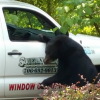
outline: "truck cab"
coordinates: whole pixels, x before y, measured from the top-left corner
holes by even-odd
[[[43,11],[40,9],[36,7],[29,4],[23,3],[16,1],[12,0],[4,1],[6,0],[1,0],[0,3],[0,42],[1,48],[0,50],[1,58],[0,60],[1,64],[0,68],[2,69],[0,72],[0,84],[1,82],[0,89],[0,97],[3,98],[13,98],[38,97],[39,95],[43,90],[42,91],[39,87],[40,82],[41,82],[46,78],[50,76],[56,72],[57,70],[57,64],[58,63],[54,62],[48,65],[44,65],[43,61],[45,54],[45,42],[40,38],[39,38],[38,34],[43,34],[51,38],[52,37],[56,36],[55,35],[52,30],[53,30],[54,27],[60,27],[60,25],[51,17]]]
[[[18,2],[20,1],[8,0],[0,0],[0,48],[1,46],[0,53],[0,98],[6,99],[11,98],[30,98],[39,97],[39,94],[43,91],[39,86],[42,81],[47,78],[51,76],[57,72],[57,61],[55,61],[49,64],[45,65],[43,62],[43,60],[45,56],[45,42],[40,38],[39,38],[38,34],[42,34],[51,38],[56,36],[53,32],[53,28],[57,27],[59,28],[61,27],[55,20],[42,10],[32,5],[26,3]],[[97,44],[100,40],[99,38],[95,38],[90,39],[90,41],[95,40],[94,45],[87,43],[88,39],[85,38],[85,36],[77,35],[76,36],[70,33],[70,35],[68,35],[82,45],[86,53],[91,59],[95,65],[100,65],[100,55],[99,51],[100,43],[99,45]]]

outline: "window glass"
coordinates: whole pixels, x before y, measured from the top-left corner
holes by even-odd
[[[15,8],[16,9],[12,8],[4,8],[3,10],[7,26],[9,37],[11,41],[41,41],[43,40],[39,38],[38,34],[42,34],[51,38],[51,37],[55,36],[52,30],[55,26],[45,17],[41,15],[36,13],[37,12],[31,12],[33,11],[19,9]]]

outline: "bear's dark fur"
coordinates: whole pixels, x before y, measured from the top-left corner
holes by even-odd
[[[83,79],[82,80],[78,74],[83,75],[84,78],[86,78],[86,82],[87,81],[91,83],[93,82],[93,80],[97,74],[98,74],[96,69],[95,67],[88,56],[85,54],[84,50],[80,44],[76,42],[72,39],[65,35],[59,35],[55,37],[49,41],[49,39],[48,39],[45,51],[46,55],[44,61],[44,63],[50,63],[50,62],[55,60],[58,59],[58,70],[56,74],[55,75],[44,80],[42,83],[44,86],[49,86],[53,84],[51,83],[58,83],[70,85],[73,83],[76,84],[76,82],[80,81],[80,83],[76,85],[81,86],[82,86],[86,84]],[[96,83],[98,79],[94,82]]]

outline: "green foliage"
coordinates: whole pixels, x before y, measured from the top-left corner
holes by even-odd
[[[6,21],[7,23],[23,28],[28,28],[41,29],[43,28],[43,26],[39,21],[36,16],[31,13],[26,11],[26,12],[19,10],[16,12],[16,10],[11,13],[10,14],[8,9],[4,9],[4,13]]]
[[[18,0],[20,1],[29,3],[34,5],[42,9],[48,13],[50,15],[57,21],[61,24],[62,28],[61,26],[61,31],[64,33],[66,33],[66,31],[69,31],[75,34],[79,33],[93,35],[100,36],[100,13],[99,15],[100,11],[100,0]]]
[[[38,7],[45,11],[50,15],[57,20],[56,16],[57,12],[55,9],[57,9],[55,8],[59,5],[59,1],[61,0],[17,0],[20,1],[24,2],[29,3]]]
[[[59,13],[60,13],[58,17],[59,17],[59,20],[58,20],[61,25],[62,25],[61,30],[63,30],[65,34],[65,30],[67,31],[71,30],[69,31],[75,34],[80,33],[90,34],[100,36],[100,14],[99,16],[100,10],[100,1],[98,0],[64,0],[59,3],[63,2],[61,3],[63,4],[59,7],[57,7],[58,14]]]

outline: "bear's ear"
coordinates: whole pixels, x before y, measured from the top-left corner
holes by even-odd
[[[57,29],[55,32],[56,37],[58,35],[62,35],[63,33],[59,31],[61,30]]]
[[[48,43],[50,40],[50,38],[42,34],[38,34],[39,37],[43,39],[41,40],[44,40],[45,43]]]
[[[66,35],[69,36],[69,32],[67,30]]]
[[[56,37],[58,35],[65,35],[69,36],[69,32],[67,30],[66,34],[64,34],[59,30],[61,29],[57,29],[55,32]]]

